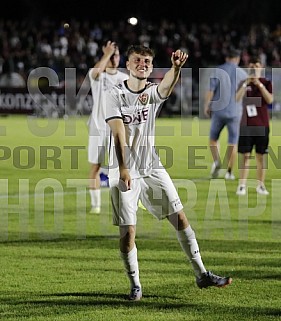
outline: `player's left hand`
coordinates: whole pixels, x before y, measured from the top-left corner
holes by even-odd
[[[186,61],[188,57],[188,54],[179,49],[172,53],[171,61],[174,67],[178,67],[179,68],[183,66]]]

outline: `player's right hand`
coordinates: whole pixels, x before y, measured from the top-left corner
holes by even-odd
[[[111,41],[107,41],[106,45],[102,47],[102,50],[104,54],[106,54],[110,55],[110,56],[114,54],[116,49],[116,43]]]
[[[119,188],[119,190],[123,192],[127,191],[131,189],[131,177],[129,173],[128,169],[124,169],[120,170]]]

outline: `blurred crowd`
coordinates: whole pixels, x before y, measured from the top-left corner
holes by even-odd
[[[163,20],[159,23],[146,21],[141,21],[136,25],[131,25],[126,21],[112,22],[106,21],[99,23],[87,20],[81,21],[74,19],[67,21],[53,21],[46,18],[35,24],[29,20],[14,21],[10,20],[0,20],[0,73],[5,72],[8,66],[10,70],[19,74],[26,80],[31,71],[35,68],[42,66],[51,68],[57,73],[62,83],[64,78],[64,70],[69,67],[76,68],[78,83],[83,80],[89,69],[95,64],[101,53],[101,47],[105,39],[109,39],[118,43],[121,54],[121,62],[120,67],[124,67],[126,49],[128,45],[139,43],[152,47],[157,52],[153,67],[160,68],[170,67],[170,55],[173,50],[180,48],[189,52],[187,67],[192,68],[193,77],[196,78],[198,68],[213,66],[223,61],[224,54],[230,46],[234,46],[242,50],[241,64],[246,66],[250,55],[259,54],[264,67],[281,67],[281,24],[273,27],[263,24],[244,26],[239,22],[237,25],[197,23],[198,24],[189,24],[183,21],[173,21]]]

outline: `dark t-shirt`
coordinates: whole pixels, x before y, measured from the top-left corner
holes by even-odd
[[[256,126],[269,127],[269,117],[268,104],[263,98],[259,87],[251,83],[247,87],[246,93],[243,99],[243,113],[241,121],[241,126]],[[264,85],[269,92],[272,93],[272,82],[264,78],[259,78],[260,82]]]

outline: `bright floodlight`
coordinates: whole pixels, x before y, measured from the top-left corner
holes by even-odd
[[[132,25],[137,25],[138,21],[139,20],[135,17],[132,17],[128,19],[128,22]]]

